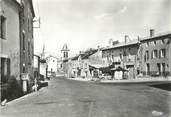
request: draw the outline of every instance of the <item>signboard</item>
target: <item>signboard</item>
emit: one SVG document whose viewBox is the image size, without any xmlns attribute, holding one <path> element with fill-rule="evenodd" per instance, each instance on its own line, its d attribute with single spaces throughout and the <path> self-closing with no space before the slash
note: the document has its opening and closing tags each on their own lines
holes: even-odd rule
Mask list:
<svg viewBox="0 0 171 117">
<path fill-rule="evenodd" d="M 29 80 L 29 74 L 27 73 L 22 73 L 21 75 L 21 79 L 24 80 Z"/>
</svg>

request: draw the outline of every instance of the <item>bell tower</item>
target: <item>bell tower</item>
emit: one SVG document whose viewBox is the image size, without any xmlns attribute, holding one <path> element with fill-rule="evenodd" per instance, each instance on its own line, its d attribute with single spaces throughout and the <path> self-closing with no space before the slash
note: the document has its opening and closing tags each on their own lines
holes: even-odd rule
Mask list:
<svg viewBox="0 0 171 117">
<path fill-rule="evenodd" d="M 67 59 L 69 54 L 68 54 L 70 50 L 68 48 L 67 44 L 64 44 L 62 50 L 61 49 L 62 56 L 62 60 L 63 60 Z"/>
</svg>

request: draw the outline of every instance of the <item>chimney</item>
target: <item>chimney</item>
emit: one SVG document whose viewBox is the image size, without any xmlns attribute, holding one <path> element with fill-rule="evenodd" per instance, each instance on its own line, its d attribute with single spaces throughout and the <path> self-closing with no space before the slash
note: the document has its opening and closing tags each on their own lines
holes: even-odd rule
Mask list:
<svg viewBox="0 0 171 117">
<path fill-rule="evenodd" d="M 154 29 L 150 29 L 150 37 L 153 37 L 154 35 Z"/>
<path fill-rule="evenodd" d="M 128 40 L 127 41 L 128 35 L 125 35 L 125 44 L 126 44 Z"/>
<path fill-rule="evenodd" d="M 138 35 L 137 39 L 139 43 L 140 41 L 140 37 Z"/>
</svg>

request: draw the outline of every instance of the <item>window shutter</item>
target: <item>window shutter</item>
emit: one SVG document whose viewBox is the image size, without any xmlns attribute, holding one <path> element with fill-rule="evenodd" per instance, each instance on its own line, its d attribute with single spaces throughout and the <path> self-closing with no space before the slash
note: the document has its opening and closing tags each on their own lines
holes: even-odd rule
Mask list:
<svg viewBox="0 0 171 117">
<path fill-rule="evenodd" d="M 158 58 L 158 51 L 156 49 L 156 58 Z"/>
</svg>

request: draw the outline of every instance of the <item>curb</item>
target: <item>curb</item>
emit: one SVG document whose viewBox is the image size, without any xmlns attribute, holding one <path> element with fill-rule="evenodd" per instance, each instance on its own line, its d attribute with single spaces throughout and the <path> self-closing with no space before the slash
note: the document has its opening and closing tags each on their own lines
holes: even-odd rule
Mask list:
<svg viewBox="0 0 171 117">
<path fill-rule="evenodd" d="M 16 102 L 20 100 L 34 95 L 38 93 L 38 92 L 39 91 L 30 93 L 18 98 L 6 103 L 6 105 L 9 105 Z"/>
<path fill-rule="evenodd" d="M 130 83 L 134 84 L 138 83 L 136 84 L 141 83 L 155 83 L 166 82 L 171 83 L 171 80 L 146 80 L 142 81 L 144 80 L 138 81 L 139 80 L 133 81 L 120 81 L 116 80 L 118 81 L 101 81 L 98 83 L 106 84 L 104 83 L 109 83 L 113 84 L 111 83 L 116 84 L 123 84 L 121 83 L 126 84 L 132 84 Z"/>
<path fill-rule="evenodd" d="M 91 82 L 91 80 L 86 80 L 78 79 L 66 78 L 69 80 L 78 81 L 87 82 Z"/>
</svg>

